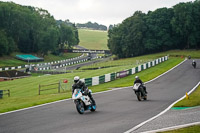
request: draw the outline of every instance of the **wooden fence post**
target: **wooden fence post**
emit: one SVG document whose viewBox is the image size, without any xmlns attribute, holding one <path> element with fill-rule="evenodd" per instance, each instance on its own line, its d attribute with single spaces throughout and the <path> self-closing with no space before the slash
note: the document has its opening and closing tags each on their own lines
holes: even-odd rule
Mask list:
<svg viewBox="0 0 200 133">
<path fill-rule="evenodd" d="M 10 90 L 8 88 L 8 95 L 10 98 Z"/>
<path fill-rule="evenodd" d="M 40 83 L 39 85 L 39 96 L 40 94 Z"/>
<path fill-rule="evenodd" d="M 59 81 L 58 88 L 58 93 L 60 93 L 60 83 Z"/>
</svg>

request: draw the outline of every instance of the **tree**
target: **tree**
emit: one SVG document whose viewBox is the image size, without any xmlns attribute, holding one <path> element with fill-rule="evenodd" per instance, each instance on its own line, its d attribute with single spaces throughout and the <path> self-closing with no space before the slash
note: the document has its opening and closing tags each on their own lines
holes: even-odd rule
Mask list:
<svg viewBox="0 0 200 133">
<path fill-rule="evenodd" d="M 193 17 L 193 6 L 192 2 L 187 2 L 189 3 L 181 3 L 174 6 L 174 17 L 172 19 L 171 23 L 174 30 L 174 31 L 179 38 L 179 43 L 178 41 L 179 48 L 189 48 L 194 47 L 194 40 L 195 38 L 193 34 L 195 32 L 196 26 L 195 21 Z"/>
<path fill-rule="evenodd" d="M 0 28 L 5 32 L 1 34 L 4 36 L 8 43 L 4 48 L 8 48 L 8 53 L 12 52 L 15 50 L 26 53 L 30 53 L 41 52 L 43 56 L 44 55 L 48 54 L 48 52 L 54 52 L 59 49 L 59 45 L 60 43 L 64 43 L 71 46 L 79 43 L 78 32 L 78 31 L 75 26 L 75 24 L 71 24 L 68 20 L 64 21 L 56 21 L 52 15 L 46 10 L 44 10 L 40 8 L 28 6 L 23 6 L 16 4 L 12 2 L 0 2 Z M 68 26 L 66 27 L 63 26 L 64 29 L 60 29 L 58 22 L 59 23 L 63 23 Z M 1 54 L 5 54 L 7 52 L 3 51 L 5 52 Z"/>
<path fill-rule="evenodd" d="M 145 14 L 140 11 L 138 11 L 134 13 L 134 15 L 129 18 L 128 18 L 122 22 L 123 23 L 119 25 L 110 30 L 109 29 L 108 35 L 109 39 L 108 40 L 108 46 L 112 52 L 112 53 L 117 55 L 120 58 L 135 56 L 139 55 L 144 53 L 144 42 L 143 44 L 144 34 L 146 29 L 144 17 L 145 17 Z"/>
<path fill-rule="evenodd" d="M 152 53 L 153 52 L 158 52 L 170 49 L 173 45 L 171 44 L 174 44 L 173 39 L 172 32 L 172 28 L 170 22 L 173 16 L 173 11 L 170 7 L 170 9 L 165 8 L 161 8 L 159 9 L 158 9 L 153 12 L 148 12 L 147 16 L 146 17 L 146 21 L 147 29 L 145 33 L 145 46 L 146 52 Z"/>
<path fill-rule="evenodd" d="M 4 31 L 0 30 L 0 56 L 1 56 L 8 53 L 9 48 L 8 45 L 8 41 Z"/>
<path fill-rule="evenodd" d="M 55 51 L 56 49 L 56 45 L 58 41 L 58 37 L 59 33 L 57 29 L 55 27 L 51 27 L 47 29 L 47 32 L 44 32 L 41 34 L 42 36 L 41 44 L 39 46 L 40 52 L 41 52 L 43 57 L 48 54 L 49 51 Z"/>
<path fill-rule="evenodd" d="M 171 49 L 185 49 L 196 48 L 196 49 L 200 48 L 200 0 L 193 1 L 195 2 L 180 3 L 176 5 L 172 8 L 160 8 L 154 11 L 150 11 L 146 14 L 139 11 L 137 11 L 130 17 L 126 19 L 121 23 L 109 30 L 108 35 L 109 39 L 108 40 L 108 46 L 112 53 L 117 55 L 120 58 L 136 56 L 144 54 L 165 51 Z"/>
<path fill-rule="evenodd" d="M 95 22 L 93 23 L 89 21 L 90 22 L 88 22 L 84 24 L 82 24 L 78 23 L 77 26 L 79 28 L 87 28 L 97 30 L 102 30 L 106 31 L 107 29 L 108 28 L 104 25 L 100 25 L 102 24 L 99 25 L 98 23 Z"/>
<path fill-rule="evenodd" d="M 114 26 L 113 25 L 109 25 L 109 26 L 108 30 L 112 29 Z"/>
<path fill-rule="evenodd" d="M 119 27 L 120 26 L 115 26 L 117 27 L 112 27 L 114 28 L 108 31 L 108 38 L 109 36 L 108 43 L 108 47 L 111 51 L 112 54 L 118 55 L 119 58 L 122 58 L 123 56 L 122 50 L 121 47 L 121 35 L 120 35 L 121 33 Z"/>
</svg>

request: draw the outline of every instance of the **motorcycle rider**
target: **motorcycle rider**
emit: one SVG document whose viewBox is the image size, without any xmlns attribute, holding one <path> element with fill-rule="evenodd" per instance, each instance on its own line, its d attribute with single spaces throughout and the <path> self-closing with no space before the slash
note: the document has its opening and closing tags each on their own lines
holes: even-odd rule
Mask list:
<svg viewBox="0 0 200 133">
<path fill-rule="evenodd" d="M 145 95 L 147 94 L 146 87 L 144 86 L 142 80 L 138 77 L 140 76 L 135 76 L 135 79 L 134 84 L 139 83 L 141 84 L 143 89 L 146 94 Z"/>
<path fill-rule="evenodd" d="M 73 94 L 75 89 L 81 89 L 83 94 L 84 95 L 88 95 L 94 105 L 95 103 L 95 102 L 92 96 L 90 90 L 89 92 L 88 88 L 83 81 L 80 80 L 79 76 L 75 76 L 74 79 L 74 84 L 72 86 L 72 94 Z"/>
<path fill-rule="evenodd" d="M 192 65 L 195 69 L 196 67 L 196 62 L 197 61 L 193 60 Z"/>
</svg>

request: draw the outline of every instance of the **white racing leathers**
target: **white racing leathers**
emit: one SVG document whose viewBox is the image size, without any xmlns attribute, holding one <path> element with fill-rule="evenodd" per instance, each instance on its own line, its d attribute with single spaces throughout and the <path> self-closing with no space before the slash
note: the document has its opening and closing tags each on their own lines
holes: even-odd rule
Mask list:
<svg viewBox="0 0 200 133">
<path fill-rule="evenodd" d="M 72 99 L 73 99 L 76 106 L 77 111 L 81 114 L 82 114 L 86 111 L 84 110 L 89 110 L 93 112 L 94 111 L 96 110 L 96 104 L 93 104 L 93 103 L 89 96 L 87 95 L 83 95 L 84 93 L 80 90 L 82 89 L 75 89 L 73 94 L 72 95 Z M 91 94 L 91 89 L 90 92 Z"/>
</svg>

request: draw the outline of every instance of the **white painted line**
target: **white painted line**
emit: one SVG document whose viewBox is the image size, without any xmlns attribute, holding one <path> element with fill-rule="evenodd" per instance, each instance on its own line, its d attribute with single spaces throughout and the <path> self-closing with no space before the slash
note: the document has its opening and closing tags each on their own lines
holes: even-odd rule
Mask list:
<svg viewBox="0 0 200 133">
<path fill-rule="evenodd" d="M 186 59 L 179 64 L 175 66 L 169 70 L 165 72 L 157 77 L 149 81 L 145 82 L 146 83 L 152 82 L 153 81 L 159 78 L 167 73 L 171 71 L 185 62 L 187 59 Z"/>
<path fill-rule="evenodd" d="M 130 133 L 139 128 L 145 124 L 160 116 L 165 113 L 171 108 L 173 107 L 173 105 L 185 98 L 185 95 L 173 103 L 167 108 L 163 111 L 157 115 L 151 118 L 146 121 L 143 122 L 129 130 L 123 133 Z M 189 92 L 187 93 L 189 94 L 191 93 L 199 86 L 200 82 Z"/>
<path fill-rule="evenodd" d="M 159 129 L 157 130 L 148 131 L 142 132 L 140 133 L 152 133 L 163 132 L 167 131 L 174 130 L 187 127 L 195 125 L 200 125 L 200 122 L 195 122 L 193 123 L 192 123 L 181 125 L 171 127 Z"/>
<path fill-rule="evenodd" d="M 12 113 L 26 110 L 35 108 L 47 105 L 51 104 L 65 101 L 70 100 L 72 99 L 70 98 L 68 99 L 66 99 L 53 102 L 48 103 L 35 106 L 30 107 L 17 110 L 7 112 L 3 113 L 0 113 L 0 115 L 4 115 Z M 92 94 L 94 95 L 95 94 L 99 94 L 108 92 L 124 89 L 129 88 L 132 86 L 129 87 L 117 88 L 110 90 L 99 92 Z M 172 70 L 184 62 L 185 60 L 184 61 L 174 67 L 163 74 L 160 75 L 163 75 Z M 146 82 L 144 83 L 148 83 L 153 81 L 159 77 L 162 77 L 160 76 L 156 77 L 156 78 L 149 81 L 150 82 Z"/>
<path fill-rule="evenodd" d="M 93 95 L 98 94 L 109 92 L 110 92 L 123 89 L 128 88 L 126 87 L 122 88 L 113 88 L 115 89 L 105 91 L 99 92 L 94 93 Z"/>
<path fill-rule="evenodd" d="M 72 99 L 70 98 L 68 99 L 66 99 L 57 101 L 44 104 L 39 105 L 26 108 L 21 109 L 8 112 L 2 113 L 0 113 L 0 116 L 3 115 L 12 113 L 26 110 L 35 108 L 47 105 L 51 104 L 65 101 L 70 100 Z"/>
</svg>

